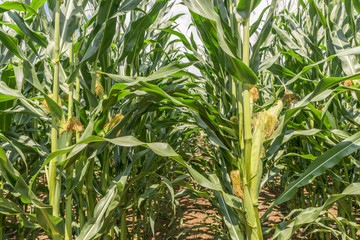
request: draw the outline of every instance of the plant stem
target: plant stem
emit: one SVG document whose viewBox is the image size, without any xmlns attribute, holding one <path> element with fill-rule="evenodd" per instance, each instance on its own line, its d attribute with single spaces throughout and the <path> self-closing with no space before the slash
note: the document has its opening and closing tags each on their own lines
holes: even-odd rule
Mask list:
<svg viewBox="0 0 360 240">
<path fill-rule="evenodd" d="M 236 112 L 237 94 L 237 87 L 236 80 L 232 77 L 230 78 L 231 84 L 231 88 L 232 106 L 232 112 L 233 116 L 236 116 Z M 233 11 L 233 0 L 229 0 L 228 4 L 229 4 L 230 19 L 231 27 L 231 28 L 233 32 L 237 31 L 237 25 Z"/>
<path fill-rule="evenodd" d="M 80 231 L 81 231 L 85 223 L 85 220 L 83 206 L 83 197 L 82 193 L 83 185 L 81 184 L 79 184 L 77 188 L 79 201 L 78 212 L 79 217 Z"/>
<path fill-rule="evenodd" d="M 87 214 L 88 220 L 92 218 L 93 216 L 93 212 L 95 204 L 94 202 L 93 183 L 94 162 L 94 158 L 89 160 L 90 162 L 89 169 L 86 176 L 85 183 L 87 191 L 86 199 L 87 201 Z M 97 69 L 97 65 L 100 49 L 99 49 L 95 60 L 93 64 L 93 70 L 91 82 L 91 91 L 94 96 L 96 96 L 95 89 L 97 79 L 97 75 L 96 73 Z M 94 109 L 92 105 L 90 108 L 91 112 Z"/>
<path fill-rule="evenodd" d="M 103 165 L 102 174 L 101 189 L 104 196 L 107 189 L 108 183 L 110 179 L 109 172 L 110 158 L 110 154 L 109 147 L 105 149 L 103 157 Z"/>
<path fill-rule="evenodd" d="M 348 209 L 349 216 L 351 221 L 356 222 L 355 218 L 353 214 L 354 211 L 351 196 L 348 196 L 347 198 L 349 205 L 349 211 Z M 343 159 L 342 163 L 343 163 L 345 177 L 345 181 L 349 183 L 350 183 L 350 180 L 348 172 L 348 167 L 345 161 Z M 351 234 L 353 239 L 356 239 L 356 230 L 353 226 L 349 225 L 350 231 Z"/>
<path fill-rule="evenodd" d="M 65 222 L 65 239 L 67 240 L 71 240 L 72 238 L 72 195 L 69 191 L 71 188 L 72 178 L 73 170 L 73 166 L 69 166 L 67 169 L 66 174 L 67 178 L 66 187 L 66 196 L 65 200 L 66 202 L 65 217 L 66 215 Z"/>
<path fill-rule="evenodd" d="M 94 164 L 94 160 L 93 158 L 88 161 L 90 161 L 89 168 L 85 182 L 87 191 L 86 200 L 87 198 L 87 214 L 88 220 L 92 218 L 95 205 L 94 200 L 93 182 Z"/>
<path fill-rule="evenodd" d="M 2 240 L 3 238 L 3 230 L 4 226 L 3 219 L 3 214 L 0 214 L 0 239 Z M 3 183 L 4 185 L 2 178 L 0 181 L 0 196 L 3 197 Z"/>
<path fill-rule="evenodd" d="M 51 160 L 49 168 L 49 195 L 50 203 L 53 208 L 53 216 L 59 217 L 60 201 L 60 173 L 57 177 L 56 167 L 57 163 L 57 156 Z M 60 33 L 60 8 L 61 0 L 56 0 L 55 24 L 55 43 L 54 66 L 53 92 L 53 99 L 56 103 L 58 102 L 59 88 L 59 67 L 60 61 L 59 63 Z M 54 152 L 58 149 L 57 143 L 58 135 L 58 130 L 57 119 L 55 115 L 52 116 L 51 137 L 51 151 Z"/>
<path fill-rule="evenodd" d="M 71 185 L 72 187 L 73 171 L 74 167 L 73 164 L 67 168 L 66 173 L 66 181 L 67 179 L 66 188 L 66 210 L 65 217 L 66 215 L 65 224 L 65 239 L 67 240 L 71 240 L 72 238 L 72 193 L 70 193 Z M 74 85 L 75 84 L 71 83 L 69 88 L 68 105 L 68 121 L 72 118 L 73 114 L 73 103 L 74 89 Z M 74 71 L 74 55 L 73 46 L 75 42 L 75 38 L 73 34 L 73 44 L 71 45 L 69 53 L 70 71 L 71 75 Z M 68 145 L 71 145 L 71 139 L 72 137 L 70 132 L 70 136 L 68 140 Z"/>
<path fill-rule="evenodd" d="M 250 97 L 250 93 L 248 84 L 243 84 L 242 86 L 243 123 L 244 155 L 243 153 L 245 164 L 247 185 L 249 183 L 252 177 L 251 174 L 251 162 L 252 140 L 252 128 L 251 124 L 252 112 Z M 242 59 L 245 64 L 249 67 L 250 57 L 250 39 L 249 24 L 250 20 L 248 17 L 243 23 L 243 50 Z M 247 234 L 247 238 L 251 240 L 262 240 L 262 230 L 257 207 L 254 205 L 252 210 L 248 209 L 246 211 L 250 214 L 255 214 L 253 216 L 256 220 L 256 227 L 251 227 L 251 234 Z M 249 200 L 245 198 L 245 201 L 251 201 L 253 205 L 257 202 L 257 200 L 255 196 L 250 196 Z M 249 203 L 244 205 L 249 207 Z M 242 122 L 239 122 L 239 127 L 241 123 L 242 125 Z M 239 28 L 240 30 L 240 23 Z"/>
<path fill-rule="evenodd" d="M 77 188 L 79 205 L 78 208 L 78 217 L 80 226 L 80 230 L 81 230 L 85 223 L 84 213 L 83 208 L 83 200 L 82 191 L 83 187 L 82 184 L 79 184 Z M 78 76 L 76 76 L 76 81 L 75 79 L 76 84 L 75 93 L 75 99 L 79 104 L 80 96 L 80 80 Z M 76 111 L 76 116 L 79 120 L 80 118 L 80 112 L 79 107 L 81 106 L 77 106 Z M 76 141 L 77 143 L 80 139 L 80 133 L 78 132 L 76 132 Z"/>
<path fill-rule="evenodd" d="M 251 143 L 252 139 L 251 128 L 251 116 L 252 116 L 250 104 L 250 96 L 249 87 L 247 84 L 243 84 L 243 93 L 242 91 L 243 97 L 243 102 L 244 130 L 244 150 L 245 150 L 244 154 L 246 169 L 249 170 L 251 165 Z M 244 24 L 243 31 L 243 62 L 247 65 L 249 65 L 250 43 L 249 45 L 249 19 L 247 19 Z M 251 178 L 250 173 L 248 170 L 247 175 L 247 179 L 249 180 Z"/>
<path fill-rule="evenodd" d="M 80 80 L 78 76 L 76 76 L 76 83 L 75 96 L 75 100 L 76 100 L 78 104 L 80 100 Z M 80 121 L 80 116 L 79 105 L 76 109 L 76 116 Z M 80 139 L 80 132 L 76 132 L 76 141 L 77 143 Z"/>
<path fill-rule="evenodd" d="M 238 116 L 238 125 L 239 137 L 240 153 L 243 154 L 244 152 L 244 133 L 243 135 L 244 127 L 244 117 L 243 100 L 242 96 L 243 90 L 243 84 L 241 83 L 237 83 L 236 85 L 238 90 L 237 93 L 237 98 Z"/>
<path fill-rule="evenodd" d="M 126 206 L 126 195 L 125 195 L 122 203 L 122 207 L 123 207 L 121 215 L 121 224 L 120 239 L 122 240 L 126 240 L 127 238 L 127 225 L 126 221 L 127 209 L 125 208 Z M 127 154 L 126 149 L 124 146 L 122 149 L 122 159 L 123 167 L 125 170 L 126 166 L 126 160 Z M 133 218 L 134 220 L 134 215 Z"/>
<path fill-rule="evenodd" d="M 126 216 L 127 212 L 126 209 L 123 209 L 121 215 L 121 227 L 120 236 L 120 240 L 126 240 L 127 238 L 127 227 Z"/>
</svg>

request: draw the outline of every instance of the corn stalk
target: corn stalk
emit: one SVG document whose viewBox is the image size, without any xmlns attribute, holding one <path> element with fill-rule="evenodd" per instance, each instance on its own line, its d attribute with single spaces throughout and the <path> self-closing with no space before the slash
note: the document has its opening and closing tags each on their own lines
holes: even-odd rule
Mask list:
<svg viewBox="0 0 360 240">
<path fill-rule="evenodd" d="M 0 169 L 3 197 L 0 201 L 2 215 L 17 215 L 16 239 L 26 238 L 33 239 L 44 233 L 53 238 L 80 239 L 115 239 L 144 238 L 156 231 L 157 215 L 166 205 L 176 211 L 174 185 L 185 186 L 193 196 L 205 196 L 217 207 L 226 227 L 217 233 L 225 239 L 263 239 L 261 223 L 277 204 L 284 204 L 286 211 L 299 213 L 283 221 L 272 234 L 274 239 L 289 239 L 306 226 L 313 239 L 329 239 L 338 235 L 356 239 L 355 213 L 358 208 L 358 170 L 359 146 L 357 96 L 359 41 L 357 37 L 359 6 L 356 1 L 298 1 L 295 10 L 276 10 L 276 0 L 250 26 L 250 14 L 260 1 L 215 1 L 183 0 L 191 12 L 193 23 L 203 44 L 176 31 L 174 22 L 179 16 L 168 19 L 166 14 L 173 3 L 165 0 L 149 1 L 69 1 L 49 1 L 43 6 L 41 2 L 1 4 L 0 49 Z M 260 220 L 257 206 L 262 187 L 283 191 Z M 331 212 L 327 211 L 336 201 L 339 211 L 333 218 L 340 227 L 329 230 Z M 133 214 L 133 228 L 126 225 L 130 208 Z M 186 71 L 192 65 L 199 70 L 199 76 Z M 207 158 L 187 158 L 203 151 Z M 193 179 L 203 187 L 194 188 L 187 183 Z M 47 55 L 52 46 L 48 39 L 54 40 L 55 54 Z M 12 225 L 3 221 L 4 236 Z M 48 187 L 41 177 L 45 174 L 48 178 Z M 174 212 L 169 218 L 170 223 L 178 215 Z M 52 86 L 53 98 L 46 97 Z M 178 156 L 174 150 L 187 154 Z M 67 181 L 62 186 L 59 177 Z M 200 136 L 206 144 L 199 144 Z M 76 31 L 76 43 L 72 38 Z M 287 6 L 296 6 L 290 1 Z M 38 101 L 44 99 L 43 106 Z"/>
<path fill-rule="evenodd" d="M 59 93 L 59 69 L 60 61 L 59 57 L 60 45 L 60 10 L 61 0 L 57 0 L 55 10 L 55 18 L 54 41 L 55 45 L 54 52 L 54 58 L 53 62 L 54 66 L 53 85 L 53 98 L 52 98 L 55 103 L 58 103 Z M 57 161 L 57 156 L 50 162 L 49 169 L 49 200 L 53 208 L 53 216 L 59 216 L 60 210 L 60 197 L 61 173 L 57 173 L 57 167 L 56 169 Z M 58 118 L 54 115 L 52 115 L 51 132 L 51 151 L 55 153 L 58 149 Z"/>
</svg>

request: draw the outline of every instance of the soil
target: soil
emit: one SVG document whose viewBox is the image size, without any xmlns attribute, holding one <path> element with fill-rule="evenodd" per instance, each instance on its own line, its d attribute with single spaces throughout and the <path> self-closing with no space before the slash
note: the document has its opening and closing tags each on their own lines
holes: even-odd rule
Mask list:
<svg viewBox="0 0 360 240">
<path fill-rule="evenodd" d="M 150 233 L 145 236 L 137 237 L 135 235 L 135 240 L 139 239 L 150 240 L 184 240 L 217 239 L 222 231 L 224 232 L 222 221 L 216 208 L 215 209 L 207 198 L 197 198 L 186 195 L 176 198 L 179 204 L 174 222 L 170 224 L 168 216 L 157 216 L 155 226 L 155 237 Z M 274 232 L 271 228 L 284 220 L 288 212 L 284 205 L 278 205 L 273 208 L 272 212 L 262 223 L 263 229 L 269 229 L 269 233 L 264 236 L 264 240 L 270 240 Z M 262 204 L 258 206 L 260 217 L 264 214 L 270 205 L 281 193 L 280 188 L 274 188 L 270 189 L 265 187 L 260 194 L 259 201 Z M 307 236 L 301 228 L 290 240 L 310 239 L 314 239 Z M 18 239 L 18 231 L 5 227 L 4 231 L 10 239 Z M 131 211 L 130 210 L 127 219 L 129 233 L 132 229 L 133 220 Z M 42 230 L 37 235 L 36 239 L 41 240 L 50 239 Z M 16 219 L 12 216 L 7 216 L 6 220 L 14 226 L 16 226 Z M 335 215 L 337 214 L 337 205 L 336 204 L 328 211 Z M 360 224 L 360 213 L 357 213 L 356 222 Z M 163 211 L 167 211 L 171 216 L 172 209 L 165 210 L 166 206 Z M 357 234 L 360 236 L 360 229 Z M 332 227 L 336 228 L 335 223 Z M 219 238 L 220 239 L 227 239 L 225 238 Z M 29 237 L 33 239 L 30 235 Z"/>
<path fill-rule="evenodd" d="M 161 231 L 157 234 L 156 239 L 190 239 L 194 240 L 209 239 L 214 239 L 216 232 L 211 229 L 214 227 L 221 227 L 221 220 L 214 216 L 218 216 L 217 210 L 212 208 L 210 203 L 207 199 L 203 198 L 194 199 L 193 197 L 185 196 L 178 199 L 180 205 L 182 218 L 182 222 L 181 224 L 179 215 L 175 223 L 171 226 L 171 230 L 167 233 Z"/>
<path fill-rule="evenodd" d="M 223 227 L 217 209 L 213 208 L 209 200 L 204 198 L 195 198 L 188 196 L 183 196 L 177 199 L 179 201 L 182 214 L 182 222 L 180 221 L 181 217 L 178 215 L 175 222 L 170 227 L 168 220 L 159 218 L 155 221 L 159 224 L 155 226 L 155 237 L 151 235 L 147 235 L 146 237 L 140 237 L 139 239 L 154 240 L 175 240 L 179 239 L 184 240 L 197 239 L 195 240 L 214 239 Z M 259 206 L 259 213 L 261 217 L 265 213 L 269 206 L 281 193 L 280 191 L 272 190 L 264 188 L 259 197 L 259 202 L 264 203 Z M 262 224 L 264 228 L 270 228 L 283 221 L 286 215 L 286 210 L 284 206 L 280 205 L 274 207 L 272 212 Z M 309 239 L 305 237 L 300 232 L 293 237 L 292 240 Z M 131 231 L 132 223 L 132 217 L 129 215 L 127 219 L 128 223 L 129 231 Z M 264 240 L 270 240 L 273 234 L 273 231 L 264 236 Z"/>
<path fill-rule="evenodd" d="M 161 217 L 156 219 L 155 232 L 155 237 L 151 234 L 138 238 L 133 239 L 156 240 L 178 240 L 190 240 L 215 239 L 217 235 L 222 230 L 221 220 L 216 209 L 213 208 L 209 200 L 202 198 L 196 198 L 188 196 L 184 196 L 177 198 L 180 208 L 177 212 L 177 216 L 172 224 L 169 224 L 169 220 Z M 269 206 L 281 193 L 280 191 L 264 188 L 259 197 L 259 202 L 264 203 L 259 206 L 259 213 L 261 217 L 264 214 Z M 275 225 L 283 221 L 286 215 L 286 210 L 284 206 L 280 205 L 274 207 L 272 212 L 262 224 L 264 228 L 271 228 Z M 300 231 L 299 231 L 290 239 L 295 240 L 306 239 L 310 240 L 311 238 Z M 132 216 L 130 212 L 127 218 L 128 224 L 128 230 L 131 231 L 132 225 Z M 17 239 L 16 232 L 11 233 L 5 227 L 5 232 L 11 236 L 11 239 Z M 51 239 L 43 233 L 40 237 L 39 235 L 36 239 L 40 240 Z M 264 240 L 270 240 L 274 232 L 264 235 Z M 336 215 L 336 205 L 329 211 Z M 14 222 L 13 216 L 8 216 L 7 221 Z M 356 218 L 357 222 L 359 223 L 360 218 Z"/>
<path fill-rule="evenodd" d="M 213 239 L 215 235 L 215 232 L 211 230 L 212 225 L 216 227 L 221 224 L 218 218 L 214 217 L 219 213 L 211 207 L 209 200 L 202 198 L 195 200 L 192 198 L 187 196 L 180 199 L 181 208 L 184 216 L 183 219 L 183 225 L 179 226 L 182 234 L 179 237 L 179 239 Z M 200 225 L 201 227 L 196 227 Z M 187 232 L 186 230 L 191 230 Z"/>
<path fill-rule="evenodd" d="M 218 226 L 220 229 L 221 220 L 214 218 L 215 217 L 209 218 L 206 217 L 212 214 L 217 214 L 217 210 L 212 208 L 211 204 L 208 200 L 203 198 L 199 198 L 196 202 L 193 198 L 188 197 L 184 197 L 181 201 L 182 202 L 181 207 L 184 213 L 184 221 L 183 225 L 179 226 L 182 232 L 190 229 L 194 226 L 202 224 L 207 226 L 195 230 L 193 229 L 189 231 L 187 235 L 182 235 L 177 239 L 214 239 L 215 233 L 208 230 L 213 225 Z M 284 220 L 285 215 L 284 214 L 285 210 L 281 205 L 274 207 L 273 212 L 263 223 L 262 221 L 263 227 L 270 228 Z M 261 193 L 259 197 L 260 202 L 267 200 L 265 203 L 259 206 L 259 213 L 261 217 L 264 214 L 268 208 L 270 204 L 280 193 L 271 191 L 268 189 L 264 189 Z M 264 240 L 270 240 L 272 235 L 273 234 L 269 234 L 264 236 Z M 165 238 L 155 238 L 158 239 L 167 239 Z M 296 239 L 305 239 L 303 238 L 293 238 Z"/>
</svg>

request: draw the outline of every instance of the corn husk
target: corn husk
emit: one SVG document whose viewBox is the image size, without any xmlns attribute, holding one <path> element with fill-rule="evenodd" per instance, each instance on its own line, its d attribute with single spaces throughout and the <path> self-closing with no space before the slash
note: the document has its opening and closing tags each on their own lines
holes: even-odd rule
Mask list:
<svg viewBox="0 0 360 240">
<path fill-rule="evenodd" d="M 283 102 L 279 99 L 278 103 L 268 110 L 258 113 L 253 120 L 253 135 L 251 153 L 250 179 L 249 188 L 250 194 L 252 198 L 253 203 L 255 204 L 257 203 L 260 190 L 260 186 L 262 174 L 262 162 L 261 157 L 265 154 L 263 148 L 263 144 L 265 140 L 271 137 L 278 123 L 278 116 L 283 108 L 284 107 Z"/>
</svg>

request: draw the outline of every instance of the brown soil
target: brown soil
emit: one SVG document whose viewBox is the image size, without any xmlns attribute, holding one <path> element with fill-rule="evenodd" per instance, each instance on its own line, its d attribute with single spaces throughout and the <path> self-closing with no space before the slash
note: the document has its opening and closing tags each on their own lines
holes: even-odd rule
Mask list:
<svg viewBox="0 0 360 240">
<path fill-rule="evenodd" d="M 191 240 L 214 239 L 216 232 L 212 229 L 221 226 L 221 219 L 217 218 L 218 214 L 216 209 L 212 208 L 211 203 L 206 198 L 195 198 L 188 196 L 183 196 L 176 199 L 179 201 L 180 207 L 177 211 L 177 216 L 174 222 L 170 224 L 169 220 L 161 217 L 156 219 L 157 223 L 155 226 L 155 237 L 150 234 L 145 237 L 139 237 L 142 239 L 156 240 L 181 239 L 193 239 Z M 127 218 L 128 224 L 128 230 L 131 231 L 132 227 L 132 216 L 130 213 Z M 171 210 L 168 210 L 169 214 L 171 214 Z M 137 236 L 133 239 L 139 239 Z"/>
<path fill-rule="evenodd" d="M 151 233 L 144 236 L 136 237 L 133 239 L 156 240 L 179 240 L 193 239 L 197 240 L 204 239 L 214 239 L 216 236 L 222 229 L 222 222 L 219 216 L 217 209 L 213 208 L 209 200 L 202 198 L 197 198 L 189 196 L 181 196 L 176 199 L 179 203 L 180 209 L 177 209 L 177 214 L 174 222 L 170 224 L 168 218 L 159 216 L 157 216 L 155 227 L 155 238 Z M 270 189 L 265 187 L 260 194 L 259 199 L 260 204 L 259 207 L 259 213 L 261 217 L 265 213 L 269 206 L 281 193 L 280 188 Z M 285 217 L 288 213 L 284 205 L 274 206 L 271 214 L 262 222 L 262 226 L 269 229 L 281 222 L 285 220 Z M 306 239 L 311 240 L 312 238 L 304 233 L 302 228 L 290 239 L 295 240 Z M 18 239 L 18 231 L 7 227 L 5 227 L 4 232 L 6 232 L 10 238 L 8 239 Z M 36 239 L 41 240 L 50 239 L 43 231 L 39 231 Z M 133 222 L 131 213 L 130 211 L 127 218 L 128 224 L 128 231 L 131 231 Z M 16 226 L 16 220 L 14 216 L 7 216 L 6 220 L 14 226 Z M 328 211 L 337 216 L 337 206 L 336 204 Z M 273 230 L 264 236 L 264 240 L 270 240 L 273 234 Z M 360 213 L 356 213 L 356 222 L 360 224 Z M 336 228 L 335 221 L 331 226 Z M 39 196 L 39 198 L 43 200 L 45 196 Z M 172 211 L 170 208 L 168 212 L 170 216 Z M 358 231 L 358 236 L 360 236 L 360 231 Z"/>
<path fill-rule="evenodd" d="M 262 216 L 264 215 L 270 204 L 272 202 L 276 199 L 279 194 L 279 192 L 272 190 L 272 191 L 266 188 L 264 188 L 260 194 L 259 197 L 259 202 L 262 203 L 258 208 L 259 210 L 259 215 Z M 274 206 L 274 207 L 271 214 L 262 222 L 262 226 L 265 228 L 271 228 L 277 224 L 283 221 L 283 220 L 285 216 L 284 212 L 285 212 L 281 205 L 279 206 Z M 265 235 L 264 234 L 264 239 L 271 239 L 272 235 L 270 232 L 269 234 Z"/>
<path fill-rule="evenodd" d="M 221 220 L 216 209 L 213 208 L 209 200 L 202 198 L 195 199 L 194 197 L 187 196 L 183 196 L 176 199 L 179 201 L 180 208 L 177 212 L 177 216 L 174 222 L 170 225 L 168 219 L 159 217 L 156 219 L 155 232 L 155 237 L 151 234 L 133 239 L 156 240 L 175 240 L 179 239 L 184 240 L 190 239 L 195 240 L 210 239 L 214 239 L 216 234 L 222 229 Z M 259 213 L 261 217 L 264 214 L 271 203 L 279 196 L 281 192 L 264 188 L 259 197 L 259 202 L 264 204 L 259 205 Z M 284 206 L 280 205 L 274 207 L 272 212 L 262 224 L 264 228 L 271 228 L 275 225 L 283 221 L 287 212 Z M 305 239 L 312 240 L 309 236 L 305 237 L 303 231 L 299 231 L 290 239 L 295 240 Z M 131 211 L 127 218 L 129 231 L 131 231 L 132 225 L 132 218 Z M 17 239 L 17 232 L 12 232 L 5 228 L 5 232 L 12 236 L 10 239 Z M 43 233 L 35 239 L 40 240 L 51 239 Z M 273 232 L 271 232 L 263 237 L 266 240 L 270 240 L 272 236 Z M 14 224 L 14 217 L 9 215 L 6 219 Z M 330 211 L 335 215 L 337 206 L 335 205 Z M 357 222 L 359 223 L 360 218 L 356 218 Z"/>
<path fill-rule="evenodd" d="M 217 211 L 212 208 L 210 203 L 207 199 L 201 198 L 194 200 L 193 198 L 186 196 L 181 199 L 180 202 L 184 217 L 183 218 L 183 225 L 180 226 L 180 230 L 185 233 L 179 236 L 179 239 L 214 239 L 215 232 L 211 230 L 211 226 L 217 226 L 221 224 L 215 216 L 218 214 Z M 205 227 L 196 227 L 200 225 L 205 225 Z"/>
</svg>

